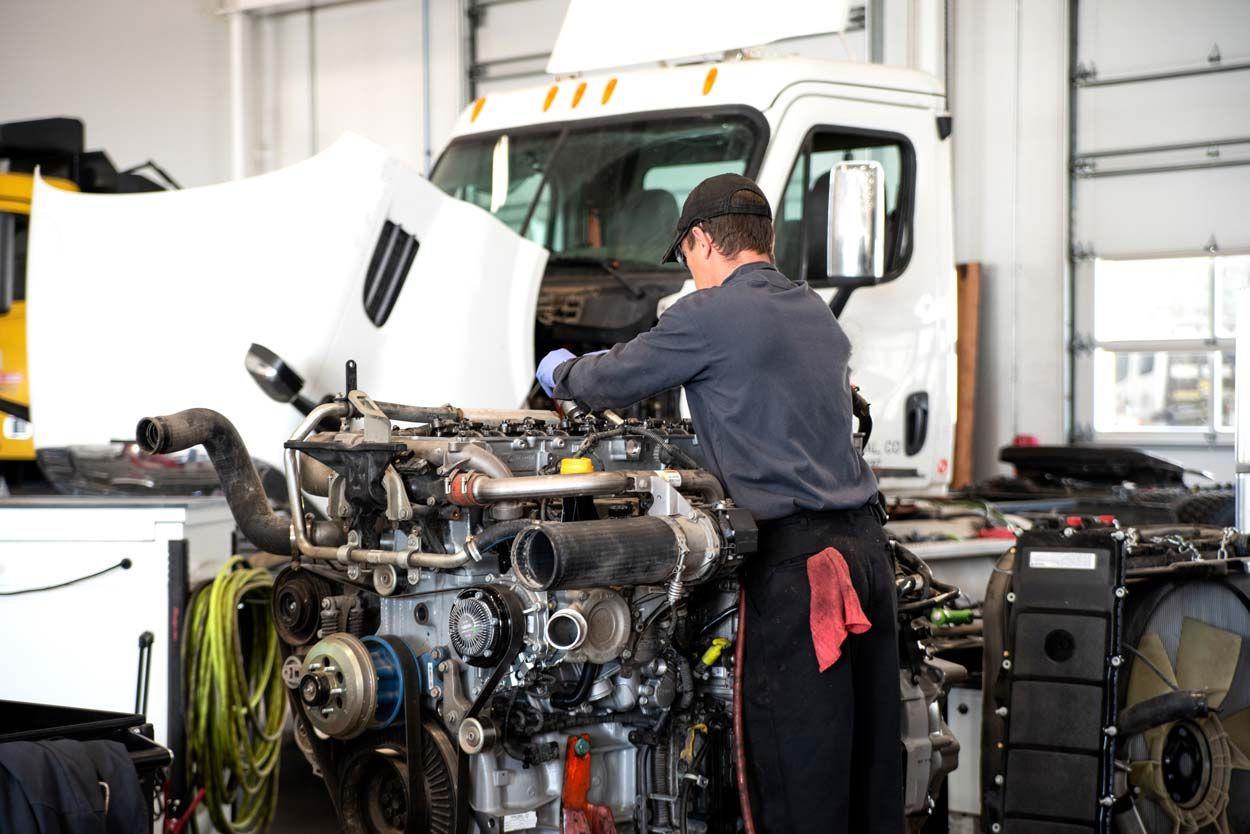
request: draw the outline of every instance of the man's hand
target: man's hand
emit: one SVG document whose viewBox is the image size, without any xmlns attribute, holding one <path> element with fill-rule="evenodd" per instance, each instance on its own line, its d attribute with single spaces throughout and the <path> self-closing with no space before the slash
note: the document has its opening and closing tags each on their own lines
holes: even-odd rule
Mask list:
<svg viewBox="0 0 1250 834">
<path fill-rule="evenodd" d="M 549 397 L 553 396 L 555 383 L 553 378 L 555 370 L 558 366 L 571 359 L 577 358 L 575 354 L 565 348 L 561 348 L 550 352 L 540 361 L 536 373 L 537 380 Z"/>
</svg>

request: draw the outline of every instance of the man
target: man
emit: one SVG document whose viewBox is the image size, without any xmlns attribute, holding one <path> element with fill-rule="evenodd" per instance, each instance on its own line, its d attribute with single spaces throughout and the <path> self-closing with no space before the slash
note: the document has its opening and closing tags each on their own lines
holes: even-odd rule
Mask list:
<svg viewBox="0 0 1250 834">
<path fill-rule="evenodd" d="M 606 352 L 576 358 L 567 350 L 552 352 L 539 363 L 538 380 L 556 400 L 575 400 L 594 409 L 624 406 L 677 385 L 683 385 L 708 469 L 721 479 L 735 503 L 751 511 L 760 525 L 760 552 L 748 558 L 742 581 L 746 597 L 745 726 L 756 831 L 766 834 L 899 833 L 903 831 L 897 638 L 893 566 L 876 508 L 877 484 L 870 469 L 852 445 L 852 400 L 848 379 L 849 341 L 827 305 L 805 284 L 789 280 L 771 264 L 774 237 L 769 203 L 753 181 L 737 175 L 719 175 L 704 181 L 689 194 L 664 262 L 679 260 L 690 270 L 697 290 L 673 304 L 651 330 Z M 824 671 L 814 641 L 828 640 L 829 615 L 844 625 L 839 593 L 843 602 L 856 597 L 871 626 L 841 643 L 841 657 Z M 841 556 L 849 569 L 851 592 L 840 569 Z M 841 553 L 837 560 L 823 551 L 831 546 Z"/>
</svg>

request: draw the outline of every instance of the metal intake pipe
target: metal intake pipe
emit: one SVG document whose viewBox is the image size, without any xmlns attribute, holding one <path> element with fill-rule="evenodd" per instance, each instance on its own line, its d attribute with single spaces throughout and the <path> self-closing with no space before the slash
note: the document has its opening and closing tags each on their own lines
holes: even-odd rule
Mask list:
<svg viewBox="0 0 1250 834">
<path fill-rule="evenodd" d="M 150 453 L 165 454 L 203 445 L 208 452 L 237 525 L 251 542 L 265 551 L 281 555 L 293 554 L 292 528 L 289 520 L 273 512 L 244 443 L 230 421 L 216 411 L 202 408 L 192 408 L 172 415 L 142 418 L 135 429 L 139 447 Z"/>
<path fill-rule="evenodd" d="M 472 472 L 458 473 L 448 481 L 450 503 L 464 506 L 486 505 L 504 501 L 526 500 L 577 495 L 594 496 L 646 491 L 647 478 L 659 477 L 654 470 L 614 470 L 572 474 L 507 477 L 493 477 Z M 724 498 L 723 489 L 715 477 L 703 470 L 664 470 L 665 474 L 679 479 L 680 490 L 699 493 L 704 500 L 713 503 Z"/>
</svg>

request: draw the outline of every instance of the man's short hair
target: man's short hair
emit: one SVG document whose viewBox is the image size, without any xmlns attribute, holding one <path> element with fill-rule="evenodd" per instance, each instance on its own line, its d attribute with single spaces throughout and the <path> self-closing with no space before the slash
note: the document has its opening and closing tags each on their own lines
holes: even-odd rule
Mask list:
<svg viewBox="0 0 1250 834">
<path fill-rule="evenodd" d="M 735 213 L 716 216 L 697 223 L 712 240 L 717 251 L 726 258 L 734 257 L 744 250 L 765 254 L 771 259 L 773 255 L 774 231 L 771 219 L 765 216 Z M 767 201 L 758 195 L 750 192 L 740 191 L 734 197 L 736 202 L 767 206 Z"/>
</svg>

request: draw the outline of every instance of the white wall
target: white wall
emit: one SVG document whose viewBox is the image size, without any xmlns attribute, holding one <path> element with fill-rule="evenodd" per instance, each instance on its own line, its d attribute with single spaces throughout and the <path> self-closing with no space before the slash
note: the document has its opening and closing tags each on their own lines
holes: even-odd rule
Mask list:
<svg viewBox="0 0 1250 834">
<path fill-rule="evenodd" d="M 426 170 L 427 142 L 424 134 L 423 21 L 421 0 L 374 0 L 255 19 L 250 25 L 249 42 L 254 122 L 249 167 L 253 173 L 291 164 L 328 145 L 345 131 L 355 131 L 385 146 L 393 155 L 421 170 Z M 429 0 L 430 156 L 437 155 L 463 105 L 466 93 L 462 64 L 462 13 L 457 0 Z"/>
<path fill-rule="evenodd" d="M 76 0 L 1 0 L 0 21 L 0 121 L 70 115 L 84 120 L 89 149 L 105 149 L 120 169 L 153 159 L 186 186 L 225 180 L 229 172 L 228 80 L 226 76 L 228 40 L 226 21 L 211 13 L 207 0 L 111 0 L 107 2 Z"/>
<path fill-rule="evenodd" d="M 949 92 L 953 118 L 956 260 L 982 262 L 980 356 L 977 391 L 975 473 L 979 478 L 998 473 L 997 451 L 1017 434 L 1034 434 L 1044 443 L 1064 443 L 1064 274 L 1066 269 L 1067 153 L 1067 3 L 990 0 L 951 0 L 950 46 L 952 62 Z"/>
</svg>

